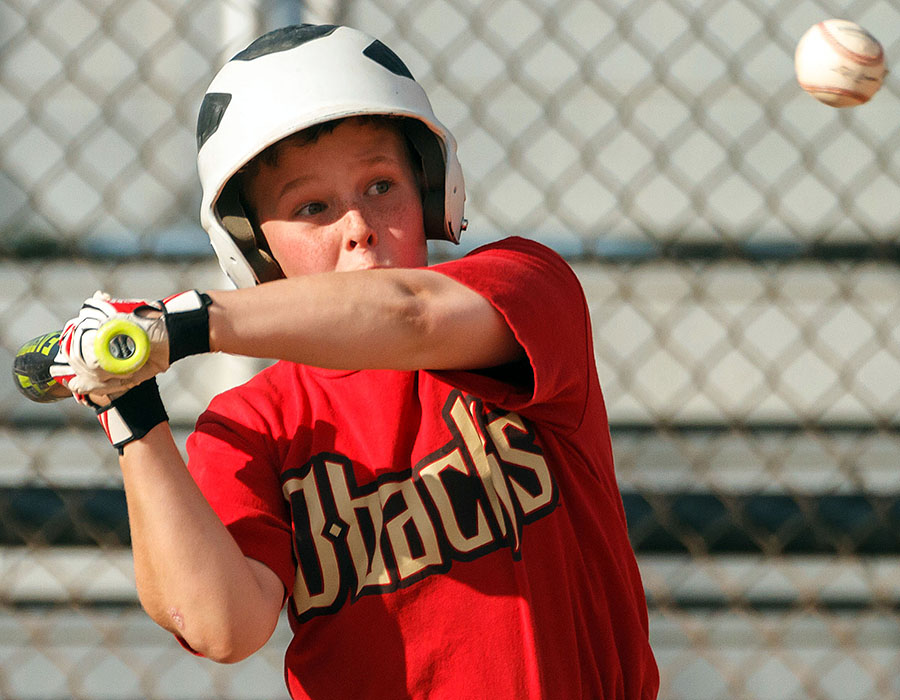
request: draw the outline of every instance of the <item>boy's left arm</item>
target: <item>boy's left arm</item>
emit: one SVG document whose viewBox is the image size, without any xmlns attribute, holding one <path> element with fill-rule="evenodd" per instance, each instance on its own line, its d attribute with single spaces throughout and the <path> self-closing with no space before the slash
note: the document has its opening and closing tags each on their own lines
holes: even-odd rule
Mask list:
<svg viewBox="0 0 900 700">
<path fill-rule="evenodd" d="M 333 369 L 477 369 L 501 365 L 519 359 L 524 352 L 501 314 L 481 295 L 457 281 L 433 270 L 402 268 L 319 274 L 270 282 L 251 289 L 210 292 L 210 350 L 250 356 L 286 360 Z"/>
<path fill-rule="evenodd" d="M 220 351 L 236 355 L 289 361 L 331 369 L 470 370 L 499 366 L 521 358 L 524 352 L 503 316 L 485 297 L 453 278 L 427 268 L 392 268 L 342 272 L 331 272 L 273 281 L 252 288 L 208 293 L 186 292 L 169 298 L 205 297 L 211 301 L 193 323 L 194 316 L 170 309 L 162 302 L 111 300 L 99 305 L 96 296 L 85 303 L 81 315 L 67 324 L 56 365 L 50 372 L 76 392 L 92 395 L 118 395 L 168 368 L 172 361 L 195 352 Z M 91 349 L 94 337 L 106 319 L 123 318 L 146 328 L 151 340 L 149 361 L 134 374 L 113 375 L 101 369 Z M 198 344 L 195 337 L 202 336 L 208 343 Z M 156 315 L 144 315 L 150 306 Z"/>
</svg>

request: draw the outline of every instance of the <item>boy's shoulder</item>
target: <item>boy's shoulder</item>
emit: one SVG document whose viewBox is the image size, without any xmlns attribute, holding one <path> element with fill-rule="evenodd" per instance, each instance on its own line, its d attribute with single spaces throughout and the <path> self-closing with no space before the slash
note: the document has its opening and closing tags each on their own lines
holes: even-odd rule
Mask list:
<svg viewBox="0 0 900 700">
<path fill-rule="evenodd" d="M 552 257 L 562 259 L 558 253 L 548 246 L 536 240 L 527 238 L 521 236 L 513 235 L 491 242 L 482 245 L 469 252 L 467 256 L 482 254 L 490 251 L 503 250 L 515 251 L 530 254 Z"/>
<path fill-rule="evenodd" d="M 463 272 L 466 268 L 470 268 L 472 273 L 493 277 L 513 274 L 520 279 L 526 279 L 535 275 L 547 275 L 558 280 L 569 278 L 573 281 L 577 280 L 574 270 L 560 253 L 547 245 L 538 241 L 520 236 L 510 236 L 478 246 L 460 258 L 435 265 L 435 269 L 454 275 L 453 269 Z"/>
<path fill-rule="evenodd" d="M 264 404 L 270 403 L 274 399 L 277 403 L 278 397 L 288 391 L 293 391 L 292 387 L 296 387 L 296 364 L 284 361 L 277 361 L 263 368 L 245 381 L 225 389 L 214 396 L 209 405 L 208 410 L 213 410 L 217 407 L 239 404 L 257 408 Z"/>
</svg>

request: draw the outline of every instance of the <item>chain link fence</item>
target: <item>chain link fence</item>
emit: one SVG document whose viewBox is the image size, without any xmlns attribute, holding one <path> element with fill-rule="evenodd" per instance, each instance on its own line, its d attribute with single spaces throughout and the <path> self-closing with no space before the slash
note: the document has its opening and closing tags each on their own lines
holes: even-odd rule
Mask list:
<svg viewBox="0 0 900 700">
<path fill-rule="evenodd" d="M 345 22 L 379 36 L 404 58 L 457 138 L 467 180 L 469 228 L 458 251 L 435 243 L 434 256 L 451 256 L 510 233 L 541 239 L 568 257 L 585 286 L 593 317 L 597 362 L 609 408 L 621 488 L 650 604 L 651 631 L 666 700 L 791 699 L 865 700 L 900 696 L 900 360 L 898 244 L 900 89 L 892 76 L 870 104 L 849 111 L 825 108 L 796 87 L 792 62 L 794 43 L 810 24 L 830 16 L 854 19 L 880 37 L 889 62 L 900 53 L 900 5 L 861 0 L 847 4 L 777 0 L 422 0 L 287 1 L 129 0 L 0 0 L 0 362 L 8 365 L 23 340 L 60 325 L 93 290 L 156 298 L 187 287 L 225 288 L 196 215 L 200 199 L 194 163 L 194 121 L 202 93 L 218 66 L 262 30 L 301 20 Z M 91 419 L 71 403 L 28 405 L 7 382 L 0 391 L 0 698 L 282 698 L 281 655 L 289 636 L 283 624 L 264 651 L 235 667 L 220 667 L 187 655 L 137 609 L 116 458 Z M 160 381 L 180 441 L 213 394 L 252 375 L 262 364 L 220 355 L 187 359 Z"/>
</svg>

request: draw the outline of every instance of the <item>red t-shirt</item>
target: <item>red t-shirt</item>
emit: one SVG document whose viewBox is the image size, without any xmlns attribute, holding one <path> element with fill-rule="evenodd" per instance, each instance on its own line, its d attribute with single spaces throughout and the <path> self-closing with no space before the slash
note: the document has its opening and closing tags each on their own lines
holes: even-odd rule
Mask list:
<svg viewBox="0 0 900 700">
<path fill-rule="evenodd" d="M 514 237 L 432 268 L 478 291 L 502 313 L 527 353 L 527 362 L 486 372 L 331 371 L 285 362 L 276 363 L 245 384 L 214 398 L 188 442 L 190 468 L 201 489 L 247 555 L 268 565 L 285 584 L 293 637 L 285 659 L 286 681 L 293 698 L 553 699 L 608 698 L 644 700 L 657 697 L 658 673 L 649 644 L 646 604 L 615 479 L 606 413 L 596 373 L 588 309 L 576 275 L 558 255 L 534 242 Z"/>
</svg>

